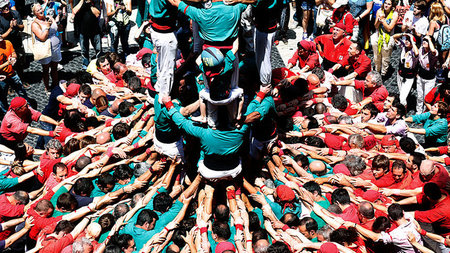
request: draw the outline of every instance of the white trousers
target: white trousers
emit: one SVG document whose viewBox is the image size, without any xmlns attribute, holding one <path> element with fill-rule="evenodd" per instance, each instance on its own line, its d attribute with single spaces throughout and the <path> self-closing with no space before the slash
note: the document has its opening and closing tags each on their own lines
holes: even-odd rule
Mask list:
<svg viewBox="0 0 450 253">
<path fill-rule="evenodd" d="M 153 139 L 155 149 L 157 152 L 167 156 L 173 159 L 177 157 L 179 157 L 183 159 L 184 162 L 184 156 L 183 143 L 182 139 L 178 140 L 177 142 L 171 143 L 164 143 L 160 142 L 155 135 Z"/>
<path fill-rule="evenodd" d="M 389 42 L 387 44 L 385 41 L 379 53 L 378 49 L 378 45 L 379 33 L 377 30 L 377 32 L 372 35 L 371 35 L 370 39 L 373 51 L 374 58 L 373 60 L 375 64 L 375 70 L 383 75 L 385 75 L 386 74 L 389 67 L 391 55 L 392 53 L 395 41 L 394 40 L 391 35 Z"/>
<path fill-rule="evenodd" d="M 436 83 L 436 78 L 430 80 L 424 79 L 419 76 L 417 76 L 417 98 L 416 113 L 419 114 L 424 112 L 424 97 L 435 87 Z"/>
<path fill-rule="evenodd" d="M 259 72 L 260 80 L 263 86 L 267 86 L 271 84 L 272 70 L 271 63 L 270 59 L 272 46 L 274 42 L 275 33 L 268 33 L 262 32 L 255 28 L 254 37 L 254 43 L 256 63 Z"/>
<path fill-rule="evenodd" d="M 226 99 L 218 101 L 215 101 L 210 98 L 209 90 L 205 88 L 205 89 L 201 90 L 199 94 L 200 99 L 206 104 L 207 112 L 207 117 L 208 125 L 212 128 L 217 127 L 218 119 L 218 106 L 227 106 L 228 116 L 229 122 L 234 122 L 237 116 L 238 108 L 239 103 L 243 95 L 243 88 L 235 88 L 230 91 L 230 96 Z"/>
<path fill-rule="evenodd" d="M 232 178 L 236 178 L 241 172 L 242 170 L 241 161 L 234 169 L 222 171 L 211 170 L 204 165 L 203 160 L 198 161 L 198 172 L 205 178 L 212 181 L 220 179 Z"/>
<path fill-rule="evenodd" d="M 405 107 L 407 104 L 407 98 L 411 90 L 411 88 L 414 82 L 414 78 L 404 78 L 400 76 L 401 75 L 397 73 L 397 83 L 399 90 L 400 101 Z"/>
<path fill-rule="evenodd" d="M 174 76 L 174 71 L 176 54 L 177 50 L 177 41 L 175 33 L 161 33 L 151 29 L 151 36 L 156 49 L 158 53 L 157 64 L 157 82 L 155 86 L 155 90 L 160 93 L 160 99 L 164 95 L 169 95 L 172 88 Z"/>
</svg>

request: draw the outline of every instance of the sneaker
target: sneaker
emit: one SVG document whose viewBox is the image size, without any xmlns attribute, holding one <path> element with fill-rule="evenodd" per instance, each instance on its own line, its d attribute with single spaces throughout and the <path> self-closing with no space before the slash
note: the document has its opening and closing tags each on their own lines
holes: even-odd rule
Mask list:
<svg viewBox="0 0 450 253">
<path fill-rule="evenodd" d="M 289 44 L 288 43 L 288 39 L 285 37 L 283 37 L 282 40 L 285 45 Z"/>
<path fill-rule="evenodd" d="M 303 40 L 307 40 L 308 38 L 308 37 L 307 33 L 303 33 L 302 41 Z"/>
<path fill-rule="evenodd" d="M 63 65 L 59 64 L 58 63 L 57 70 L 59 71 L 63 69 L 64 69 Z"/>
</svg>

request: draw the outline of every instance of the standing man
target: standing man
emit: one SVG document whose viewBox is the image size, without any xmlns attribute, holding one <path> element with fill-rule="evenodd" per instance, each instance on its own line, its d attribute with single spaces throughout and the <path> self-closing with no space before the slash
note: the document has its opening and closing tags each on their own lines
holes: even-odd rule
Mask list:
<svg viewBox="0 0 450 253">
<path fill-rule="evenodd" d="M 328 34 L 319 36 L 314 40 L 317 46 L 318 52 L 322 56 L 323 60 L 322 64 L 323 68 L 327 70 L 331 68 L 340 61 L 344 59 L 344 57 L 348 55 L 348 50 L 351 44 L 351 41 L 345 37 L 345 25 L 339 23 L 334 26 L 332 34 Z"/>
<path fill-rule="evenodd" d="M 83 68 L 86 69 L 90 61 L 89 54 L 89 43 L 90 41 L 95 51 L 96 57 L 98 57 L 102 50 L 101 45 L 101 35 L 100 37 L 101 30 L 99 24 L 100 8 L 100 0 L 74 0 L 74 4 L 73 13 L 75 15 L 74 20 L 75 29 L 79 32 L 79 36 L 80 42 L 81 52 L 83 60 Z"/>
</svg>

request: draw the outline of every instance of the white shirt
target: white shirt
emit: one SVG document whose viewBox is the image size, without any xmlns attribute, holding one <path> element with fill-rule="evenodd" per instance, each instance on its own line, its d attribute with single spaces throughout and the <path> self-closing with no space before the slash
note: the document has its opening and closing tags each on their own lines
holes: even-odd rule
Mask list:
<svg viewBox="0 0 450 253">
<path fill-rule="evenodd" d="M 403 21 L 403 25 L 405 25 L 410 28 L 415 30 L 418 34 L 426 35 L 428 31 L 429 22 L 427 18 L 423 16 L 419 18 L 417 18 L 413 15 L 413 11 L 407 11 L 405 15 Z"/>
<path fill-rule="evenodd" d="M 420 235 L 415 228 L 415 226 L 412 221 L 413 219 L 412 217 L 405 213 L 405 218 L 409 221 L 406 223 L 401 225 L 392 231 L 388 233 L 384 232 L 381 232 L 381 236 L 378 240 L 382 240 L 384 244 L 393 243 L 396 248 L 396 252 L 413 253 L 417 252 L 413 246 L 412 246 L 408 240 L 408 233 L 412 233 L 418 243 L 423 244 L 423 242 Z"/>
</svg>

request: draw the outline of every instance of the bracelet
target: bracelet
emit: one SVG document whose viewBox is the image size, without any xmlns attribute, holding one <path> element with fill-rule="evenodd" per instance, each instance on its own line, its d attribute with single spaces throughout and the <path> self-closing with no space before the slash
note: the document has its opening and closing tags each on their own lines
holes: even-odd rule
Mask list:
<svg viewBox="0 0 450 253">
<path fill-rule="evenodd" d="M 263 92 L 259 91 L 257 94 L 257 98 L 258 97 L 261 99 L 265 99 L 263 98 L 267 95 Z"/>
<path fill-rule="evenodd" d="M 262 190 L 265 186 L 266 188 L 266 185 L 262 185 L 260 188 Z"/>
<path fill-rule="evenodd" d="M 133 147 L 136 149 L 140 148 L 139 147 L 139 143 L 137 141 L 134 145 L 133 143 Z"/>
<path fill-rule="evenodd" d="M 428 232 L 423 229 L 421 229 L 420 233 L 419 231 L 420 235 L 425 236 L 426 236 L 427 233 Z"/>
<path fill-rule="evenodd" d="M 249 242 L 254 242 L 251 240 L 246 240 L 247 244 Z"/>
<path fill-rule="evenodd" d="M 287 231 L 285 230 L 289 229 L 291 228 L 287 225 L 284 225 L 282 228 L 283 231 Z"/>
<path fill-rule="evenodd" d="M 289 174 L 290 173 L 286 173 L 285 172 L 284 177 L 288 178 L 287 177 Z"/>
<path fill-rule="evenodd" d="M 315 105 L 317 103 L 317 99 L 313 98 L 315 99 L 312 99 L 312 101 Z"/>
<path fill-rule="evenodd" d="M 93 211 L 89 206 L 88 204 L 87 206 L 88 209 L 91 213 Z"/>
<path fill-rule="evenodd" d="M 201 227 L 200 230 L 201 235 L 202 234 L 207 232 L 207 227 Z"/>
<path fill-rule="evenodd" d="M 106 154 L 109 158 L 110 157 L 113 155 L 112 149 L 114 148 L 112 147 L 108 147 Z"/>
<path fill-rule="evenodd" d="M 333 150 L 334 149 L 330 148 L 328 150 L 328 155 L 333 155 Z"/>
<path fill-rule="evenodd" d="M 174 107 L 173 102 L 171 101 L 167 102 L 165 104 L 166 109 L 169 110 Z"/>
<path fill-rule="evenodd" d="M 141 120 L 146 121 L 148 121 L 150 117 L 150 114 L 147 114 L 145 117 L 141 118 Z"/>
<path fill-rule="evenodd" d="M 145 152 L 148 156 L 149 155 L 151 154 L 151 149 L 149 148 L 147 148 Z"/>
<path fill-rule="evenodd" d="M 163 228 L 168 232 L 169 232 L 169 229 L 166 227 Z"/>
<path fill-rule="evenodd" d="M 55 135 L 54 131 L 49 131 L 49 137 L 53 137 L 51 138 L 55 137 Z"/>
<path fill-rule="evenodd" d="M 322 126 L 320 128 L 322 132 L 326 132 L 326 128 Z"/>
<path fill-rule="evenodd" d="M 105 123 L 106 128 L 107 127 L 112 126 L 113 119 L 107 119 Z"/>
<path fill-rule="evenodd" d="M 226 192 L 227 198 L 227 199 L 232 200 L 230 199 L 234 199 L 236 198 L 235 193 L 235 191 L 233 190 L 228 191 Z"/>
<path fill-rule="evenodd" d="M 154 173 L 153 167 L 151 166 L 150 165 L 149 170 L 151 173 Z"/>
<path fill-rule="evenodd" d="M 235 224 L 236 231 L 237 230 L 242 230 L 243 232 L 244 228 L 242 224 Z"/>
</svg>

